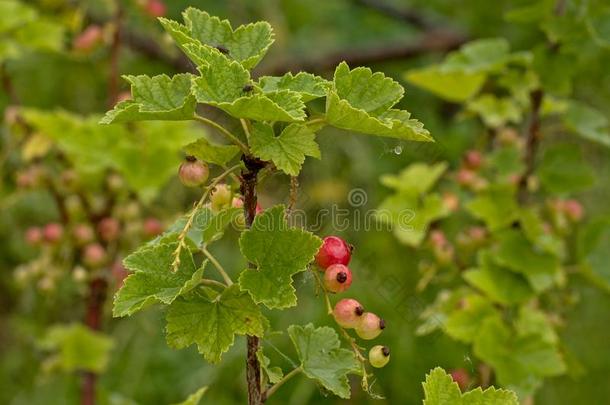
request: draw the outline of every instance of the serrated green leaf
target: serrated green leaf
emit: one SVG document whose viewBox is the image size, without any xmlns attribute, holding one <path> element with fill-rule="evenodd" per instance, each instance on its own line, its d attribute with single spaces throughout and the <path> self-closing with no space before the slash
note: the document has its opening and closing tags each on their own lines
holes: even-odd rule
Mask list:
<svg viewBox="0 0 610 405">
<path fill-rule="evenodd" d="M 500 69 L 510 60 L 510 56 L 509 52 L 510 48 L 509 42 L 504 38 L 492 38 L 488 39 L 483 39 L 472 41 L 464 45 L 458 50 L 453 52 L 448 55 L 442 65 L 442 69 L 446 71 L 460 71 L 469 73 L 490 72 Z"/>
<path fill-rule="evenodd" d="M 187 399 L 179 403 L 173 404 L 176 405 L 197 405 L 199 404 L 201 399 L 209 387 L 205 386 L 199 389 L 194 393 L 190 395 Z"/>
<path fill-rule="evenodd" d="M 272 126 L 256 122 L 253 126 L 249 140 L 252 153 L 263 160 L 272 161 L 276 167 L 289 175 L 294 176 L 298 175 L 307 155 L 320 159 L 320 151 L 318 145 L 315 141 L 315 133 L 309 129 L 306 125 L 292 124 L 288 126 L 276 137 Z"/>
<path fill-rule="evenodd" d="M 488 251 L 480 252 L 479 261 L 479 267 L 475 269 L 471 269 L 463 273 L 463 277 L 473 286 L 485 293 L 492 301 L 505 305 L 514 305 L 525 301 L 533 297 L 534 293 L 530 287 L 526 278 L 510 270 L 497 265 L 493 261 Z"/>
<path fill-rule="evenodd" d="M 509 187 L 492 187 L 481 194 L 466 204 L 467 211 L 477 218 L 483 220 L 488 227 L 493 231 L 503 228 L 511 224 L 517 219 L 518 213 L 518 207 L 515 198 L 513 189 Z"/>
<path fill-rule="evenodd" d="M 211 363 L 219 362 L 222 354 L 232 346 L 235 334 L 262 336 L 267 322 L 260 310 L 247 293 L 240 291 L 239 287 L 234 284 L 212 299 L 198 292 L 182 297 L 171 304 L 166 315 L 167 325 L 167 341 L 170 346 L 178 349 L 187 347 L 195 343 L 200 353 Z"/>
<path fill-rule="evenodd" d="M 427 90 L 444 99 L 455 102 L 463 102 L 475 96 L 482 87 L 486 79 L 486 74 L 481 72 L 469 73 L 458 71 L 444 71 L 437 65 L 411 70 L 404 75 L 407 80 L 415 85 Z"/>
<path fill-rule="evenodd" d="M 559 236 L 545 229 L 544 221 L 540 214 L 532 209 L 520 209 L 519 222 L 527 239 L 537 248 L 549 253 L 560 258 L 564 258 L 566 254 L 566 250 L 565 241 Z"/>
<path fill-rule="evenodd" d="M 542 252 L 534 247 L 520 231 L 512 230 L 506 230 L 497 235 L 498 241 L 498 246 L 493 255 L 494 261 L 499 264 L 525 276 L 535 291 L 540 292 L 545 290 L 553 284 L 560 270 L 560 263 L 557 257 L 545 252 Z"/>
<path fill-rule="evenodd" d="M 199 268 L 196 267 L 190 252 L 186 249 L 182 249 L 180 257 L 180 264 L 177 271 L 173 271 L 172 264 L 174 260 L 174 253 L 178 245 L 178 242 L 172 242 L 143 247 L 125 258 L 124 265 L 132 273 L 126 278 L 122 287 L 115 295 L 113 310 L 113 316 L 120 317 L 132 314 L 156 302 L 169 305 L 179 296 L 193 289 L 202 277 L 206 262 Z"/>
<path fill-rule="evenodd" d="M 320 327 L 316 328 L 311 324 L 304 326 L 292 325 L 288 327 L 288 333 L 296 349 L 303 373 L 308 377 L 315 380 L 328 390 L 342 398 L 350 398 L 350 391 L 347 374 L 359 372 L 360 366 L 352 351 L 341 348 L 339 338 L 336 332 L 330 327 Z"/>
<path fill-rule="evenodd" d="M 433 141 L 428 132 L 419 121 L 410 118 L 410 113 L 406 111 L 391 109 L 402 97 L 404 90 L 398 83 L 380 73 L 373 74 L 369 68 L 357 68 L 350 71 L 349 67 L 343 62 L 336 68 L 333 85 L 327 96 L 326 111 L 326 119 L 329 124 L 339 128 L 367 134 L 417 141 Z"/>
<path fill-rule="evenodd" d="M 423 401 L 424 405 L 445 405 L 454 404 L 459 405 L 461 402 L 461 392 L 459 387 L 456 382 L 453 381 L 452 377 L 445 372 L 442 368 L 438 367 L 426 375 L 425 383 L 422 383 L 425 397 Z"/>
<path fill-rule="evenodd" d="M 261 77 L 258 82 L 258 86 L 265 92 L 274 92 L 282 90 L 288 90 L 299 93 L 303 102 L 307 102 L 317 98 L 324 97 L 331 84 L 330 82 L 318 76 L 304 72 L 300 72 L 295 75 L 289 72 L 280 77 L 266 76 Z"/>
<path fill-rule="evenodd" d="M 285 206 L 279 205 L 266 210 L 261 214 L 257 215 L 250 229 L 242 233 L 239 243 L 242 254 L 251 262 L 256 265 L 256 269 L 248 269 L 242 272 L 239 278 L 239 283 L 242 289 L 248 291 L 256 303 L 262 303 L 269 308 L 286 308 L 296 305 L 296 296 L 292 278 L 294 274 L 304 271 L 306 267 L 313 259 L 321 244 L 321 240 L 313 234 L 301 229 L 288 227 L 285 217 Z"/>
<path fill-rule="evenodd" d="M 155 120 L 176 121 L 193 119 L 196 103 L 191 91 L 192 74 L 177 74 L 171 78 L 165 74 L 151 77 L 145 75 L 135 76 L 122 76 L 131 84 L 132 100 L 120 101 L 113 110 L 108 111 L 100 123 L 105 124 L 134 121 Z"/>
<path fill-rule="evenodd" d="M 537 169 L 537 174 L 543 187 L 550 192 L 559 194 L 570 193 L 584 190 L 592 186 L 595 181 L 595 176 L 593 168 L 585 160 L 579 147 L 569 144 L 556 144 L 546 149 L 542 159 Z"/>
<path fill-rule="evenodd" d="M 555 345 L 544 340 L 538 335 L 519 335 L 513 332 L 498 318 L 489 318 L 484 323 L 475 340 L 474 347 L 475 354 L 493 367 L 497 375 L 498 381 L 501 385 L 511 387 L 526 395 L 531 394 L 540 384 L 541 378 L 563 374 L 566 370 L 564 362 Z"/>
<path fill-rule="evenodd" d="M 110 351 L 113 346 L 111 338 L 100 332 L 94 331 L 83 325 L 77 323 L 69 325 L 59 325 L 49 328 L 39 344 L 43 349 L 55 352 L 55 362 L 60 366 L 62 370 L 69 372 L 78 371 L 88 371 L 98 373 L 103 372 L 108 364 Z"/>
<path fill-rule="evenodd" d="M 237 61 L 247 69 L 250 69 L 257 65 L 264 56 L 273 42 L 273 34 L 271 26 L 266 22 L 262 21 L 240 26 L 235 31 L 228 20 L 222 20 L 203 11 L 190 7 L 183 12 L 184 25 L 161 17 L 160 21 L 165 29 L 183 49 L 189 44 L 202 45 L 212 48 L 219 47 L 226 49 L 228 57 Z M 198 58 L 192 59 L 198 64 Z M 185 52 L 190 56 L 189 52 Z"/>
<path fill-rule="evenodd" d="M 458 385 L 442 368 L 438 367 L 430 371 L 426 376 L 426 379 L 423 385 L 425 397 L 423 401 L 424 405 L 518 405 L 518 400 L 515 394 L 511 391 L 490 387 L 484 390 L 479 387 L 462 394 Z"/>
<path fill-rule="evenodd" d="M 397 175 L 382 175 L 380 179 L 381 183 L 387 187 L 392 188 L 406 194 L 417 196 L 428 192 L 441 177 L 448 167 L 446 162 L 441 162 L 433 165 L 429 165 L 424 163 L 415 163 L 410 165 L 404 169 Z"/>
<path fill-rule="evenodd" d="M 236 118 L 245 118 L 260 121 L 301 121 L 305 119 L 305 106 L 301 99 L 299 93 L 288 90 L 283 90 L 265 93 L 250 92 L 246 93 L 243 88 L 250 83 L 250 76 L 248 71 L 238 63 L 229 59 L 217 50 L 213 49 L 207 51 L 207 64 L 199 67 L 201 75 L 193 80 L 193 92 L 198 102 L 208 104 L 222 109 Z"/>
<path fill-rule="evenodd" d="M 225 165 L 233 159 L 239 152 L 239 147 L 232 145 L 220 145 L 211 143 L 205 138 L 200 138 L 184 147 L 184 152 L 188 155 L 194 156 L 198 159 L 205 162 L 215 164 L 222 166 Z"/>
<path fill-rule="evenodd" d="M 566 126 L 579 135 L 588 140 L 596 142 L 605 146 L 610 147 L 610 123 L 605 115 L 599 111 L 581 103 L 572 102 L 569 103 L 567 112 L 561 116 Z"/>
</svg>

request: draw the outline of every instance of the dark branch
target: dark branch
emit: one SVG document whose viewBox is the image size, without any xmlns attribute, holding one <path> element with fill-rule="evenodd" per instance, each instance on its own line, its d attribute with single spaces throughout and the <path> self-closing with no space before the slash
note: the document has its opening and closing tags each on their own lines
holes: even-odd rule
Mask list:
<svg viewBox="0 0 610 405">
<path fill-rule="evenodd" d="M 381 14 L 393 19 L 406 22 L 418 28 L 427 30 L 434 29 L 434 25 L 426 17 L 414 10 L 410 9 L 400 9 L 379 0 L 353 0 L 355 3 L 376 11 Z"/>
</svg>

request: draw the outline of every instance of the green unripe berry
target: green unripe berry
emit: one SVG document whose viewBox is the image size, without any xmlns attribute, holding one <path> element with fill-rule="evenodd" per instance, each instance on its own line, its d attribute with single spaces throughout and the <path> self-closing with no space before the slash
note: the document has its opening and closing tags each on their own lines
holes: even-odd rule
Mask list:
<svg viewBox="0 0 610 405">
<path fill-rule="evenodd" d="M 371 366 L 377 368 L 381 368 L 385 366 L 389 362 L 390 358 L 390 351 L 388 347 L 380 345 L 376 345 L 370 349 L 368 356 Z"/>
</svg>

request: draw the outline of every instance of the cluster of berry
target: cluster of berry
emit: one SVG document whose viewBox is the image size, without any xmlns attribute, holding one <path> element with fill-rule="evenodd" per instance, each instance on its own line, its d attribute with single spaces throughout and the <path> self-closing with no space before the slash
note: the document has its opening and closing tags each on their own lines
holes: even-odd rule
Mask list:
<svg viewBox="0 0 610 405">
<path fill-rule="evenodd" d="M 352 272 L 347 266 L 350 261 L 353 247 L 337 236 L 329 236 L 323 239 L 323 243 L 315 258 L 316 262 L 320 269 L 324 271 L 323 283 L 326 290 L 332 293 L 344 292 L 350 287 L 352 280 Z M 371 340 L 379 336 L 385 327 L 385 321 L 372 312 L 365 312 L 363 307 L 356 299 L 346 298 L 337 302 L 333 310 L 333 316 L 339 326 L 345 329 L 354 329 L 359 337 L 366 340 Z M 390 351 L 387 346 L 377 345 L 369 350 L 369 361 L 372 366 L 379 368 L 384 367 L 390 360 Z"/>
</svg>

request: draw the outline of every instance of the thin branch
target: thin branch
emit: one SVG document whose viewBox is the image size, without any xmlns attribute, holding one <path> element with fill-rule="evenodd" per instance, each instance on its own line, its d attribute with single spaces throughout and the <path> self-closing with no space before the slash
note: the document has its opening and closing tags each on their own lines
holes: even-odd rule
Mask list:
<svg viewBox="0 0 610 405">
<path fill-rule="evenodd" d="M 433 29 L 434 27 L 430 20 L 415 10 L 402 8 L 398 8 L 386 3 L 382 0 L 354 0 L 354 3 L 373 10 L 387 17 L 404 22 L 406 22 L 416 27 L 423 29 Z"/>
<path fill-rule="evenodd" d="M 300 373 L 303 369 L 301 367 L 297 367 L 287 374 L 283 376 L 284 377 L 263 393 L 262 400 L 263 402 L 271 396 L 285 383 L 293 377 Z"/>
<path fill-rule="evenodd" d="M 526 142 L 526 147 L 524 160 L 525 166 L 525 171 L 519 182 L 519 200 L 524 203 L 527 193 L 527 182 L 529 177 L 534 173 L 536 156 L 541 136 L 540 129 L 541 122 L 540 113 L 543 97 L 543 91 L 539 89 L 532 92 L 530 96 L 531 111 L 529 121 L 526 127 L 524 135 Z"/>
<path fill-rule="evenodd" d="M 223 278 L 225 282 L 228 286 L 230 286 L 234 283 L 226 271 L 216 258 L 204 247 L 201 248 L 203 249 L 201 249 L 203 253 L 217 269 Z"/>
<path fill-rule="evenodd" d="M 210 279 L 202 279 L 198 282 L 203 285 L 208 285 L 213 286 L 220 287 L 224 289 L 228 286 L 218 281 Z"/>
<path fill-rule="evenodd" d="M 209 125 L 213 127 L 219 131 L 242 150 L 242 153 L 249 154 L 249 150 L 247 146 L 236 136 L 225 128 L 216 122 L 204 117 L 195 114 L 194 119 L 205 124 Z"/>
<path fill-rule="evenodd" d="M 174 253 L 174 259 L 172 265 L 172 271 L 176 272 L 180 264 L 180 254 L 185 245 L 186 236 L 192 225 L 196 214 L 202 206 L 215 186 L 227 176 L 241 167 L 241 163 L 226 170 L 212 181 L 200 199 L 193 208 L 189 214 L 185 225 L 178 237 L 178 245 Z"/>
</svg>

